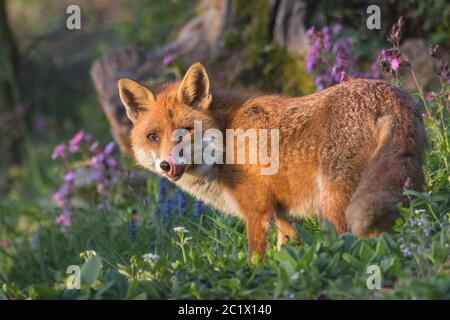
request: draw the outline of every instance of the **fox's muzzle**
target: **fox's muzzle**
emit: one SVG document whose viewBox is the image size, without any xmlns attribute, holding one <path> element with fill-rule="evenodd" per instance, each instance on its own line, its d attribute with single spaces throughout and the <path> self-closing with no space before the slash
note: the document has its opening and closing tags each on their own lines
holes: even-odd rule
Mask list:
<svg viewBox="0 0 450 320">
<path fill-rule="evenodd" d="M 175 179 L 179 178 L 182 174 L 184 170 L 183 165 L 178 164 L 176 163 L 171 155 L 168 155 L 162 162 L 161 160 L 160 166 L 161 170 L 165 172 L 170 178 Z"/>
</svg>

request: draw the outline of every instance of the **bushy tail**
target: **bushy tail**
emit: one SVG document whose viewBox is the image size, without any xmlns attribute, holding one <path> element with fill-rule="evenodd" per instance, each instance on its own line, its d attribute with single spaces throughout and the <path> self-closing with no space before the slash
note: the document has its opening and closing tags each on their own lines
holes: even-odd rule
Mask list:
<svg viewBox="0 0 450 320">
<path fill-rule="evenodd" d="M 401 201 L 407 201 L 402 194 L 405 187 L 411 189 L 418 190 L 422 188 L 424 181 L 422 169 L 424 148 L 426 143 L 425 138 L 425 130 L 422 122 L 411 115 L 405 114 L 406 117 L 390 115 L 379 118 L 376 125 L 372 155 L 366 168 L 363 172 L 358 186 L 346 210 L 346 222 L 353 234 L 363 237 L 375 235 L 382 231 L 391 231 L 394 222 L 399 216 L 396 204 Z"/>
</svg>

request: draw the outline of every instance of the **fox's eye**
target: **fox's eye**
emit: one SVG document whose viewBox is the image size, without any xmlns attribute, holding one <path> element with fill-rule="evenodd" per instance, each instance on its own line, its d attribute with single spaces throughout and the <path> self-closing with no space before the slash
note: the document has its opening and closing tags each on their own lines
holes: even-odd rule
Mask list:
<svg viewBox="0 0 450 320">
<path fill-rule="evenodd" d="M 159 140 L 158 136 L 154 133 L 151 133 L 147 136 L 148 138 L 151 142 L 158 142 Z"/>
</svg>

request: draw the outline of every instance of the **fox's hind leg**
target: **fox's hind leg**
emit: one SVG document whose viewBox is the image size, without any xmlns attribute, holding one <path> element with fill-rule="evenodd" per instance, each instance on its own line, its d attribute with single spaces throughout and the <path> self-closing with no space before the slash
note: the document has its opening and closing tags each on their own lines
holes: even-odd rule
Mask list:
<svg viewBox="0 0 450 320">
<path fill-rule="evenodd" d="M 342 181 L 335 181 L 321 182 L 320 201 L 320 210 L 319 215 L 322 220 L 325 219 L 329 221 L 334 225 L 337 232 L 340 233 L 347 231 L 348 228 L 345 217 L 345 211 L 350 200 L 353 191 L 351 187 L 351 184 L 341 180 Z"/>
<path fill-rule="evenodd" d="M 287 214 L 280 213 L 282 214 L 277 214 L 275 218 L 275 222 L 277 230 L 277 249 L 280 250 L 282 245 L 286 243 L 287 241 L 292 240 L 296 241 L 298 240 L 297 233 L 292 223 L 286 215 Z"/>
</svg>

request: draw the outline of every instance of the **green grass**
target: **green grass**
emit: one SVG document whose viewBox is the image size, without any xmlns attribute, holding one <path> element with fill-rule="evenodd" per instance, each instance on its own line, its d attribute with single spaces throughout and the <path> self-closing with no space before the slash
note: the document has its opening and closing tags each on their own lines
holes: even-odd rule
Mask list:
<svg viewBox="0 0 450 320">
<path fill-rule="evenodd" d="M 303 240 L 302 244 L 288 244 L 280 251 L 274 250 L 275 232 L 270 235 L 271 248 L 264 262 L 254 260 L 255 266 L 248 265 L 244 224 L 238 219 L 208 210 L 200 218 L 174 216 L 167 221 L 155 218 L 152 214 L 154 203 L 148 193 L 155 188 L 155 180 L 148 176 L 148 182 L 129 187 L 135 191 L 123 189 L 97 202 L 87 194 L 86 203 L 77 210 L 77 218 L 70 228 L 62 228 L 54 223 L 55 209 L 42 212 L 42 207 L 2 206 L 2 212 L 16 210 L 34 222 L 35 231 L 11 234 L 16 239 L 4 253 L 0 278 L 1 297 L 16 299 L 91 298 L 150 299 L 274 299 L 416 298 L 449 299 L 450 289 L 449 241 L 450 237 L 448 201 L 445 197 L 430 198 L 428 193 L 418 195 L 411 208 L 402 208 L 404 219 L 399 221 L 394 235 L 383 234 L 374 239 L 360 240 L 348 233 L 338 236 L 330 223 L 324 221 L 319 228 L 317 221 L 311 220 L 296 226 Z M 382 275 L 382 290 L 369 290 L 366 285 L 368 265 L 379 265 Z M 79 265 L 82 269 L 81 290 L 68 290 L 65 285 L 69 276 L 66 272 L 69 265 Z M 138 231 L 135 239 L 129 235 L 129 221 L 132 209 L 137 213 Z M 411 223 L 418 214 L 425 219 L 425 224 L 432 232 L 427 238 L 421 226 Z M 399 243 L 405 243 L 414 247 L 411 257 L 403 257 Z M 158 259 L 149 261 L 144 258 L 147 253 L 158 255 Z M 177 226 L 183 226 L 189 233 L 174 230 Z M 97 256 L 88 258 L 88 250 L 94 250 Z M 425 214 L 417 208 L 428 208 Z"/>
</svg>

